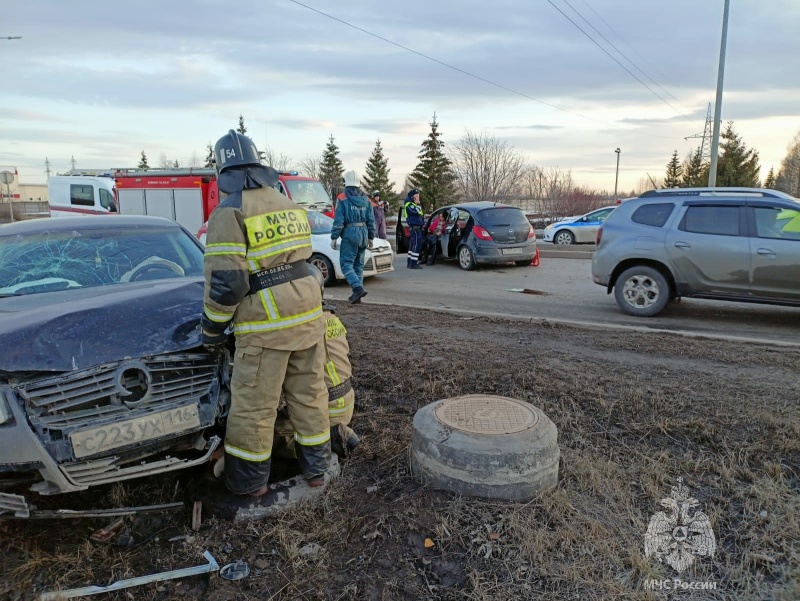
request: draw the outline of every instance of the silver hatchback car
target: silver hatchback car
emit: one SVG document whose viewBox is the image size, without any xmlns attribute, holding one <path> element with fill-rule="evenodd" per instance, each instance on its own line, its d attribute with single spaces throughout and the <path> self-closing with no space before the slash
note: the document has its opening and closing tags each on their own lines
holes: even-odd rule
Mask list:
<svg viewBox="0 0 800 601">
<path fill-rule="evenodd" d="M 613 292 L 618 306 L 629 315 L 650 317 L 659 314 L 671 299 L 685 296 L 721 300 L 800 306 L 800 201 L 776 190 L 737 188 L 656 189 L 620 205 L 611 213 L 598 233 L 597 247 L 592 264 L 593 281 Z"/>
</svg>

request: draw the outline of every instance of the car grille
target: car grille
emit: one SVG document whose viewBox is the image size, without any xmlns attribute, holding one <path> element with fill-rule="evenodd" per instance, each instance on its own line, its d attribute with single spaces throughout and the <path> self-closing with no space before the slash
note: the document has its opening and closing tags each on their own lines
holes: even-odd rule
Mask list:
<svg viewBox="0 0 800 601">
<path fill-rule="evenodd" d="M 32 424 L 41 430 L 70 430 L 88 423 L 154 407 L 176 404 L 208 394 L 216 373 L 216 363 L 210 355 L 202 353 L 182 353 L 152 357 L 141 360 L 121 361 L 18 385 L 15 390 L 24 400 Z"/>
<path fill-rule="evenodd" d="M 374 270 L 374 262 L 373 258 L 369 258 L 369 259 L 365 261 L 364 267 L 364 271 L 370 271 Z"/>
</svg>

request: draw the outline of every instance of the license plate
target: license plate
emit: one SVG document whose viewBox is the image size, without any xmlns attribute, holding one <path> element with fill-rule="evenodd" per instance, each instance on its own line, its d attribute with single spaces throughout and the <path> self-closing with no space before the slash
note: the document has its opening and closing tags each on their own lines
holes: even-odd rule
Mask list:
<svg viewBox="0 0 800 601">
<path fill-rule="evenodd" d="M 505 255 L 521 255 L 524 249 L 520 248 L 512 248 L 510 249 L 502 249 L 502 254 Z"/>
<path fill-rule="evenodd" d="M 200 427 L 200 420 L 197 404 L 185 406 L 95 428 L 74 432 L 70 436 L 75 457 L 80 458 L 111 450 L 131 444 L 159 438 L 168 435 Z"/>
<path fill-rule="evenodd" d="M 381 267 L 386 266 L 392 263 L 391 257 L 384 257 L 382 258 L 376 258 L 376 266 Z"/>
</svg>

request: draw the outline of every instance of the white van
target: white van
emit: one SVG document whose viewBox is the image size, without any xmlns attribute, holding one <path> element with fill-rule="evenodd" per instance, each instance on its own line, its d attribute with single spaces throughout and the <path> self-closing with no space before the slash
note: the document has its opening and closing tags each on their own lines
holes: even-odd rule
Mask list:
<svg viewBox="0 0 800 601">
<path fill-rule="evenodd" d="M 116 214 L 118 210 L 115 180 L 110 177 L 77 175 L 75 176 L 51 176 L 48 182 L 48 187 L 50 211 L 52 217 L 76 216 L 82 214 L 93 215 Z"/>
</svg>

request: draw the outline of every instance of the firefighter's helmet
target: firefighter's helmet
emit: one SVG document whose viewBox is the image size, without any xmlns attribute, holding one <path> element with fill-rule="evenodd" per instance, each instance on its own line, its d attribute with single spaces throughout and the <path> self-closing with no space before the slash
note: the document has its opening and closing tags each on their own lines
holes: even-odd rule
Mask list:
<svg viewBox="0 0 800 601">
<path fill-rule="evenodd" d="M 229 132 L 217 141 L 214 148 L 214 154 L 217 172 L 221 174 L 227 170 L 239 167 L 252 166 L 257 166 L 261 164 L 258 151 L 253 141 L 248 137 L 234 130 L 229 130 Z"/>
<path fill-rule="evenodd" d="M 352 170 L 345 173 L 343 179 L 343 183 L 345 187 L 358 187 L 358 176 L 355 171 Z"/>
</svg>

